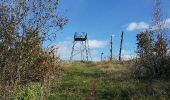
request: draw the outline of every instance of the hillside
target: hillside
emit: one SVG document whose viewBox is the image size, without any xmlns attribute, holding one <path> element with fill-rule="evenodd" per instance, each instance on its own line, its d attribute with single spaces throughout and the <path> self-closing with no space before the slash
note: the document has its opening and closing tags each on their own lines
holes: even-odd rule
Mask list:
<svg viewBox="0 0 170 100">
<path fill-rule="evenodd" d="M 64 74 L 56 81 L 51 81 L 48 85 L 48 86 L 44 88 L 46 91 L 46 97 L 50 100 L 116 100 L 168 100 L 169 97 L 170 99 L 170 87 L 169 89 L 170 84 L 169 81 L 161 80 L 154 80 L 150 82 L 147 80 L 136 80 L 132 78 L 130 74 L 131 64 L 127 64 L 127 63 L 122 64 L 114 63 L 115 64 L 107 63 L 100 63 L 102 62 L 96 63 L 88 62 L 84 63 L 80 62 L 63 62 L 61 65 L 63 71 L 64 69 Z M 41 98 L 41 94 L 43 87 L 40 86 L 40 83 L 33 83 L 28 86 L 27 96 L 22 93 L 21 93 L 17 96 L 23 98 L 28 98 L 29 96 L 29 100 L 36 100 Z"/>
</svg>

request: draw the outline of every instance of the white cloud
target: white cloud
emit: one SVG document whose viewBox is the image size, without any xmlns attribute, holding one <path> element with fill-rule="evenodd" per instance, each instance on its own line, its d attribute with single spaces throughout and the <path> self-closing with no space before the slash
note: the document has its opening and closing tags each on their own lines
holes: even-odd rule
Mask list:
<svg viewBox="0 0 170 100">
<path fill-rule="evenodd" d="M 61 59 L 65 60 L 69 60 L 70 59 L 73 43 L 74 42 L 68 41 L 62 41 L 64 42 L 60 42 L 57 44 L 59 48 L 58 51 L 58 53 Z M 96 60 L 94 59 L 93 58 L 93 57 L 97 56 L 98 52 L 98 50 L 96 49 L 103 48 L 107 45 L 107 41 L 95 40 L 89 40 L 88 43 L 89 41 L 90 54 L 91 52 L 92 60 Z M 79 56 L 75 56 L 75 59 L 80 59 L 80 57 Z M 76 47 L 79 45 L 81 44 L 77 44 Z"/>
<path fill-rule="evenodd" d="M 127 31 L 131 31 L 143 29 L 148 29 L 149 28 L 149 24 L 145 22 L 132 22 L 128 24 L 126 28 Z M 161 27 L 162 28 L 170 28 L 170 18 L 169 18 L 165 20 L 161 22 L 160 21 Z M 156 25 L 155 26 L 151 26 L 152 31 L 153 30 L 155 30 L 160 29 L 158 27 L 160 26 Z"/>
<path fill-rule="evenodd" d="M 141 29 L 145 29 L 149 28 L 149 24 L 148 24 L 144 22 L 138 22 L 140 23 L 134 22 L 132 22 L 128 24 L 126 30 L 128 31 L 132 31 Z"/>
<path fill-rule="evenodd" d="M 122 50 L 122 59 L 124 60 L 128 60 L 132 59 L 136 57 L 136 54 L 125 50 Z"/>
<path fill-rule="evenodd" d="M 103 48 L 107 45 L 107 41 L 93 40 L 89 40 L 89 47 L 93 49 L 96 48 Z"/>
<path fill-rule="evenodd" d="M 151 30 L 156 30 L 161 29 L 170 28 L 170 18 L 169 18 L 165 20 L 158 23 L 160 24 L 156 25 L 155 25 L 151 27 Z"/>
<path fill-rule="evenodd" d="M 71 45 L 72 47 L 72 42 L 68 41 L 62 41 L 64 42 L 59 42 L 58 45 L 59 47 L 58 52 L 60 53 L 58 53 L 61 59 L 68 60 L 69 60 L 71 53 L 71 47 L 72 49 Z"/>
<path fill-rule="evenodd" d="M 170 26 L 170 18 L 169 18 L 165 20 L 165 27 L 169 28 Z"/>
</svg>

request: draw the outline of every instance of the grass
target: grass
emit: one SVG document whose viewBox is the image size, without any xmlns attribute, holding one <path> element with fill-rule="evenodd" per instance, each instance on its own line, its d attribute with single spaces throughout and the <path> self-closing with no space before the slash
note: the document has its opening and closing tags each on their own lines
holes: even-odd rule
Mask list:
<svg viewBox="0 0 170 100">
<path fill-rule="evenodd" d="M 131 72 L 131 64 L 103 63 L 85 62 L 87 63 L 78 62 L 74 62 L 70 63 L 70 62 L 66 64 L 67 66 L 63 65 L 64 73 L 60 79 L 58 79 L 59 81 L 54 80 L 46 85 L 46 86 L 39 83 L 32 83 L 28 85 L 27 90 L 26 92 L 21 91 L 16 94 L 17 98 L 22 97 L 23 100 L 38 100 L 42 99 L 42 97 L 42 95 L 46 95 L 46 98 L 43 98 L 43 99 L 56 100 L 168 100 L 170 97 L 170 84 L 168 80 L 155 80 L 151 81 L 145 80 L 136 80 L 132 78 L 130 74 Z"/>
<path fill-rule="evenodd" d="M 170 86 L 169 81 L 157 80 L 151 82 L 147 80 L 134 80 L 130 75 L 130 63 L 129 65 L 125 64 L 114 64 L 104 63 L 106 64 L 100 63 L 86 63 L 74 62 L 67 68 L 67 72 L 63 77 L 60 85 L 55 88 L 52 89 L 53 96 L 63 100 L 71 99 L 90 100 L 98 99 L 103 100 L 116 100 L 114 99 L 121 100 L 130 100 L 135 99 L 144 100 L 165 100 L 169 98 L 170 98 L 169 90 L 170 88 L 167 86 Z M 58 93 L 57 95 L 55 94 Z"/>
</svg>

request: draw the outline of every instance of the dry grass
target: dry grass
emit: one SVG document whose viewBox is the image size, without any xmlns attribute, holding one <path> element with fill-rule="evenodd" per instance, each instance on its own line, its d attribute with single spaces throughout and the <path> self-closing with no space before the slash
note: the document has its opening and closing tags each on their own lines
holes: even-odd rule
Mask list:
<svg viewBox="0 0 170 100">
<path fill-rule="evenodd" d="M 133 64 L 134 62 L 133 61 L 129 62 L 123 61 L 125 62 L 96 62 L 94 63 L 97 68 L 98 68 L 105 73 L 107 73 L 109 75 L 113 76 L 115 78 L 127 78 L 132 74 Z"/>
<path fill-rule="evenodd" d="M 127 62 L 120 63 L 116 62 L 83 62 L 85 63 L 79 62 L 71 62 L 63 61 L 56 65 L 58 66 L 56 71 L 55 74 L 60 73 L 59 77 L 56 77 L 45 84 L 39 83 L 40 82 L 34 83 L 30 83 L 27 87 L 21 86 L 20 86 L 19 90 L 15 91 L 11 91 L 11 93 L 15 94 L 15 98 L 20 98 L 26 100 L 38 100 L 44 98 L 42 99 L 49 100 L 78 100 L 76 99 L 85 100 L 98 100 L 96 99 L 103 100 L 167 100 L 170 96 L 170 82 L 167 80 L 151 80 L 153 81 L 145 80 L 138 80 L 134 79 L 131 75 L 131 71 L 133 63 Z"/>
</svg>

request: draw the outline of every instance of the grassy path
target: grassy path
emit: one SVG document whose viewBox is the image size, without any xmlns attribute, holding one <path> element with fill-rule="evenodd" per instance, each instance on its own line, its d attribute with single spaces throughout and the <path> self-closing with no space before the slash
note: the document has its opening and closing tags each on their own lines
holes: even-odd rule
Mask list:
<svg viewBox="0 0 170 100">
<path fill-rule="evenodd" d="M 150 82 L 151 81 L 145 80 L 136 80 L 129 76 L 129 72 L 128 74 L 129 69 L 129 65 L 119 64 L 112 64 L 106 63 L 101 65 L 101 63 L 97 64 L 91 63 L 85 63 L 77 62 L 69 63 L 71 62 L 64 64 L 68 66 L 66 66 L 64 73 L 61 78 L 61 81 L 60 79 L 52 81 L 46 86 L 47 85 L 42 85 L 39 83 L 33 83 L 29 84 L 27 91 L 21 91 L 19 92 L 17 97 L 26 98 L 22 100 L 41 100 L 40 98 L 44 95 L 46 95 L 44 100 L 169 100 L 170 96 L 170 82 L 167 80 L 154 80 Z"/>
<path fill-rule="evenodd" d="M 58 88 L 58 92 L 60 93 L 59 97 L 63 100 L 67 100 L 71 98 L 71 100 L 78 100 L 76 99 L 85 100 L 97 100 L 95 99 L 105 100 L 120 99 L 120 100 L 124 99 L 128 99 L 128 89 L 133 87 L 133 85 L 131 85 L 129 81 L 118 79 L 115 80 L 112 74 L 108 73 L 102 71 L 93 64 L 91 63 L 82 63 L 76 62 L 78 63 L 73 63 L 68 69 L 68 71 L 63 77 L 61 85 Z"/>
<path fill-rule="evenodd" d="M 68 67 L 67 72 L 63 77 L 62 79 L 61 86 L 60 84 L 58 88 L 57 86 L 57 91 L 59 94 L 54 98 L 58 97 L 59 100 L 159 100 L 161 99 L 166 100 L 169 96 L 167 92 L 166 91 L 167 87 L 164 87 L 164 82 L 158 81 L 153 82 L 153 84 L 148 82 L 149 81 L 142 80 L 144 81 L 136 81 L 130 78 L 125 74 L 123 73 L 124 76 L 122 77 L 115 78 L 115 76 L 120 74 L 121 72 L 116 73 L 112 73 L 108 71 L 104 71 L 97 67 L 96 66 L 95 64 L 91 63 L 85 63 L 75 62 Z M 163 94 L 159 91 L 163 91 L 166 93 L 164 94 Z"/>
<path fill-rule="evenodd" d="M 63 81 L 62 85 L 59 88 L 60 93 L 61 93 L 60 97 L 63 99 L 66 99 L 71 98 L 75 100 L 76 99 L 89 99 L 93 97 L 91 96 L 95 96 L 96 88 L 95 90 L 96 85 L 96 81 L 99 79 L 102 72 L 93 65 L 94 64 L 88 63 L 75 63 L 70 66 L 68 70 L 68 71 L 65 76 L 64 76 L 62 81 Z"/>
</svg>

